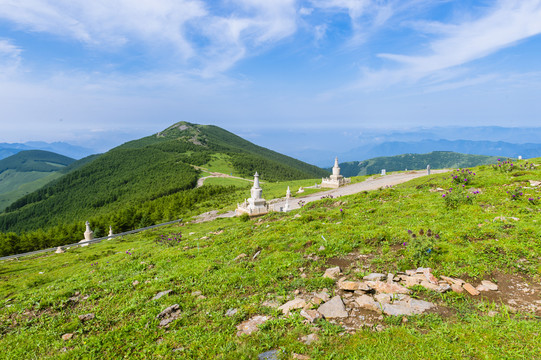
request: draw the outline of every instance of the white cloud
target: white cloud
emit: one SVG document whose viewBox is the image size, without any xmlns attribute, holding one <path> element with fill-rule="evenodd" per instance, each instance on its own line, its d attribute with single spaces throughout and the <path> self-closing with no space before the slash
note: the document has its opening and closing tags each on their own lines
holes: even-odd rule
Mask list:
<svg viewBox="0 0 541 360">
<path fill-rule="evenodd" d="M 4 75 L 12 73 L 17 69 L 20 63 L 21 57 L 21 49 L 14 45 L 8 40 L 0 39 L 0 75 Z"/>
<path fill-rule="evenodd" d="M 423 55 L 378 54 L 382 58 L 391 60 L 403 65 L 397 70 L 367 71 L 362 85 L 391 84 L 406 81 L 417 81 L 424 78 L 433 77 L 439 72 L 461 66 L 470 62 L 487 56 L 527 38 L 541 33 L 541 0 L 522 0 L 510 1 L 499 1 L 484 17 L 452 24 L 427 23 L 425 27 L 427 33 L 436 33 L 440 36 L 428 44 L 431 53 Z M 418 30 L 422 28 L 418 23 L 417 26 Z"/>
<path fill-rule="evenodd" d="M 109 51 L 126 45 L 151 47 L 162 46 L 171 55 L 178 58 L 179 64 L 185 68 L 192 67 L 198 68 L 201 73 L 209 76 L 227 70 L 237 62 L 267 44 L 278 41 L 296 32 L 296 0 L 231 0 L 236 6 L 228 8 L 228 12 L 224 14 L 211 13 L 211 1 L 195 0 L 100 0 L 84 1 L 58 0 L 0 0 L 0 18 L 15 24 L 17 28 L 28 31 L 50 33 L 62 38 L 71 38 L 99 50 Z"/>
</svg>

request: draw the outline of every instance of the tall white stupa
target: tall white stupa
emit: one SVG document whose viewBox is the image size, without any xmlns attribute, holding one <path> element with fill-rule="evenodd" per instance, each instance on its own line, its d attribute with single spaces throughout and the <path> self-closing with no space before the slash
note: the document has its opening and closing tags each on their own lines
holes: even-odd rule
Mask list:
<svg viewBox="0 0 541 360">
<path fill-rule="evenodd" d="M 350 183 L 352 179 L 348 178 L 344 178 L 341 174 L 340 176 L 340 168 L 338 164 L 338 159 L 336 156 L 334 165 L 332 169 L 332 175 L 329 176 L 331 177 L 326 178 L 322 178 L 322 180 L 321 187 L 328 188 L 337 188 L 341 186 L 343 186 Z"/>
<path fill-rule="evenodd" d="M 262 189 L 259 182 L 259 174 L 256 172 L 254 176 L 254 181 L 253 185 L 251 189 L 251 197 L 243 202 L 242 204 L 237 204 L 236 215 L 239 216 L 245 213 L 250 216 L 254 216 L 261 215 L 268 213 L 269 209 L 266 200 L 262 196 Z"/>
</svg>

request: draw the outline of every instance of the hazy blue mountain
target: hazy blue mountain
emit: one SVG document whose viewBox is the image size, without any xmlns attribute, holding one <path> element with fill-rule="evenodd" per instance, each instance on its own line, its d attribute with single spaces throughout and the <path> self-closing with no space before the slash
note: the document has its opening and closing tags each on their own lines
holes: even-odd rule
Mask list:
<svg viewBox="0 0 541 360">
<path fill-rule="evenodd" d="M 454 152 L 440 151 L 436 151 L 426 154 L 404 154 L 386 157 L 378 157 L 361 161 L 344 162 L 339 164 L 341 170 L 341 174 L 346 177 L 379 174 L 385 168 L 387 172 L 409 170 L 417 170 L 426 169 L 429 164 L 432 169 L 451 168 L 458 168 L 471 167 L 480 165 L 493 164 L 497 162 L 498 157 L 481 155 L 462 154 Z"/>
<path fill-rule="evenodd" d="M 391 156 L 409 153 L 416 153 L 420 154 L 427 153 L 434 151 L 449 151 L 467 154 L 510 157 L 515 158 L 521 156 L 528 158 L 541 156 L 541 144 L 528 143 L 522 144 L 514 144 L 501 141 L 496 142 L 492 141 L 452 140 L 425 140 L 416 142 L 387 142 L 379 144 L 369 148 L 365 146 L 353 149 L 338 156 L 341 161 L 357 161 L 384 156 Z"/>
<path fill-rule="evenodd" d="M 38 150 L 49 151 L 75 159 L 80 159 L 95 153 L 92 149 L 70 144 L 65 142 L 55 142 L 51 143 L 36 141 L 29 141 L 31 142 L 19 143 L 0 143 L 0 160 L 6 158 L 24 150 Z"/>
</svg>

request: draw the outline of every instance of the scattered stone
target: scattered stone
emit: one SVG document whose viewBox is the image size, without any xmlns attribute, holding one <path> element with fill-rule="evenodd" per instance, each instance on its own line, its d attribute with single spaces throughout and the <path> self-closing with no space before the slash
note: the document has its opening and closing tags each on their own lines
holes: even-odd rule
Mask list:
<svg viewBox="0 0 541 360">
<path fill-rule="evenodd" d="M 481 284 L 485 287 L 489 289 L 487 290 L 493 291 L 497 291 L 498 289 L 498 285 L 497 285 L 492 282 L 488 280 L 482 280 Z"/>
<path fill-rule="evenodd" d="M 340 267 L 335 267 L 326 269 L 325 273 L 324 273 L 323 277 L 330 278 L 334 280 L 338 277 L 341 271 Z"/>
<path fill-rule="evenodd" d="M 280 305 L 281 304 L 274 300 L 266 300 L 260 305 L 262 306 L 274 308 L 278 308 Z"/>
<path fill-rule="evenodd" d="M 200 291 L 193 291 L 191 294 L 191 296 L 198 297 L 196 296 L 201 296 L 202 294 L 202 292 Z"/>
<path fill-rule="evenodd" d="M 382 305 L 374 300 L 371 296 L 367 295 L 363 295 L 361 296 L 356 298 L 355 300 L 356 302 L 361 308 L 373 311 L 380 312 L 382 311 Z"/>
<path fill-rule="evenodd" d="M 405 301 L 399 301 L 392 304 L 383 304 L 383 312 L 388 315 L 393 316 L 420 314 L 434 306 L 434 304 L 426 301 L 414 299 L 411 298 Z"/>
<path fill-rule="evenodd" d="M 235 315 L 236 313 L 237 315 L 238 309 L 234 308 L 231 308 L 227 310 L 225 314 L 226 316 L 231 317 Z"/>
<path fill-rule="evenodd" d="M 170 294 L 173 290 L 170 289 L 165 291 L 160 292 L 153 297 L 152 300 L 157 300 L 166 295 Z M 135 283 L 134 285 L 136 285 Z"/>
<path fill-rule="evenodd" d="M 245 321 L 238 325 L 237 326 L 238 331 L 236 336 L 249 335 L 254 332 L 259 330 L 258 326 L 264 323 L 270 319 L 270 318 L 271 317 L 267 316 L 256 315 L 250 319 Z"/>
<path fill-rule="evenodd" d="M 498 312 L 496 311 L 489 311 L 487 314 L 487 316 L 492 317 L 496 316 L 497 314 L 498 316 Z"/>
<path fill-rule="evenodd" d="M 175 304 L 170 306 L 157 315 L 156 319 L 161 319 L 160 323 L 159 324 L 160 327 L 166 327 L 180 316 L 180 308 L 178 304 Z"/>
<path fill-rule="evenodd" d="M 62 247 L 59 246 L 59 248 L 58 246 L 55 252 L 57 254 L 61 254 L 65 252 L 62 248 Z"/>
<path fill-rule="evenodd" d="M 235 261 L 237 261 L 246 257 L 247 257 L 247 254 L 243 253 L 239 254 L 234 260 Z"/>
<path fill-rule="evenodd" d="M 296 216 L 295 214 L 293 218 L 299 218 L 302 216 L 300 214 L 296 214 Z"/>
<path fill-rule="evenodd" d="M 307 355 L 300 354 L 294 353 L 292 355 L 292 359 L 297 360 L 310 360 L 311 358 Z"/>
<path fill-rule="evenodd" d="M 258 360 L 279 360 L 279 356 L 280 352 L 279 350 L 271 350 L 267 351 L 258 355 Z"/>
<path fill-rule="evenodd" d="M 354 290 L 369 291 L 372 289 L 364 282 L 344 281 L 339 281 L 338 284 L 338 288 L 341 290 L 356 291 Z"/>
<path fill-rule="evenodd" d="M 451 285 L 452 292 L 453 291 L 457 293 L 461 293 L 463 292 L 463 288 L 462 285 L 455 283 Z"/>
<path fill-rule="evenodd" d="M 530 184 L 530 186 L 534 187 L 538 187 L 537 186 L 541 185 L 541 181 L 529 180 L 528 180 Z"/>
<path fill-rule="evenodd" d="M 405 286 L 408 287 L 409 287 L 420 284 L 422 280 L 416 277 L 409 276 L 405 278 Z"/>
<path fill-rule="evenodd" d="M 464 290 L 465 290 L 469 293 L 474 296 L 476 296 L 480 294 L 480 292 L 474 288 L 471 284 L 467 283 L 466 282 L 463 286 Z"/>
<path fill-rule="evenodd" d="M 326 249 L 325 246 L 322 245 L 318 248 L 318 252 L 319 250 L 320 252 L 325 250 Z"/>
<path fill-rule="evenodd" d="M 319 336 L 317 334 L 313 333 L 308 335 L 307 335 L 300 338 L 300 342 L 301 340 L 304 344 L 309 345 L 314 342 L 319 340 Z"/>
<path fill-rule="evenodd" d="M 257 251 L 252 258 L 252 260 L 254 260 L 260 255 L 261 251 L 262 250 L 258 251 Z"/>
<path fill-rule="evenodd" d="M 393 283 L 394 278 L 394 274 L 390 273 L 388 273 L 387 276 L 387 282 L 389 283 Z"/>
<path fill-rule="evenodd" d="M 71 339 L 72 338 L 74 334 L 72 333 L 67 333 L 63 335 L 62 336 L 62 340 L 66 341 Z"/>
<path fill-rule="evenodd" d="M 83 322 L 94 319 L 95 318 L 95 314 L 91 313 L 87 313 L 89 314 L 80 315 L 78 316 L 79 320 L 81 320 Z"/>
<path fill-rule="evenodd" d="M 307 276 L 305 273 L 303 273 L 299 276 L 304 279 L 308 277 Z"/>
<path fill-rule="evenodd" d="M 316 310 L 303 309 L 302 311 L 301 309 L 300 315 L 310 322 L 310 323 L 314 323 L 317 320 L 322 318 L 322 315 Z"/>
<path fill-rule="evenodd" d="M 368 275 L 363 277 L 364 280 L 371 281 L 383 281 L 386 279 L 386 275 L 385 274 L 377 273 L 372 273 Z"/>
<path fill-rule="evenodd" d="M 382 293 L 374 296 L 374 300 L 382 304 L 389 303 L 391 303 L 392 299 L 392 295 L 395 295 L 393 294 Z"/>
<path fill-rule="evenodd" d="M 349 316 L 342 301 L 341 297 L 337 295 L 319 307 L 318 311 L 326 318 L 344 318 Z"/>
<path fill-rule="evenodd" d="M 327 302 L 330 298 L 330 297 L 326 289 L 325 289 L 318 293 L 313 294 L 316 295 L 314 296 L 320 299 L 324 302 Z"/>
<path fill-rule="evenodd" d="M 490 289 L 481 284 L 479 285 L 478 285 L 475 289 L 480 292 L 486 292 L 490 291 Z"/>
<path fill-rule="evenodd" d="M 132 285 L 135 286 L 139 284 L 139 282 L 140 281 L 136 280 L 132 282 Z"/>
<path fill-rule="evenodd" d="M 410 290 L 403 286 L 398 284 L 391 284 L 380 281 L 367 281 L 366 283 L 369 287 L 373 289 L 378 293 L 395 293 L 406 294 L 410 293 Z"/>
<path fill-rule="evenodd" d="M 306 302 L 304 299 L 298 298 L 294 298 L 296 299 L 287 302 L 278 308 L 278 310 L 281 310 L 284 314 L 288 314 L 291 310 L 302 308 L 306 306 Z"/>
</svg>

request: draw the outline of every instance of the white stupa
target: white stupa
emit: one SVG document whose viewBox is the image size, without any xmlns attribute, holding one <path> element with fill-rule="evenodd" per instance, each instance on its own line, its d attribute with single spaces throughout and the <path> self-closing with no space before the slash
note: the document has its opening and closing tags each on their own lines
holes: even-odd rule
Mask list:
<svg viewBox="0 0 541 360">
<path fill-rule="evenodd" d="M 350 183 L 352 179 L 348 178 L 344 178 L 341 174 L 340 176 L 340 168 L 338 164 L 338 159 L 336 156 L 335 161 L 335 163 L 332 169 L 332 175 L 329 176 L 331 177 L 326 178 L 322 178 L 322 180 L 321 187 L 330 188 L 337 188 L 341 186 L 343 186 Z"/>
<path fill-rule="evenodd" d="M 90 228 L 90 224 L 87 220 L 85 223 L 86 227 L 86 229 L 84 233 L 84 239 L 79 242 L 80 243 L 86 243 L 94 239 L 94 234 L 92 230 Z M 88 246 L 88 244 L 84 244 L 80 246 Z"/>
<path fill-rule="evenodd" d="M 262 196 L 262 189 L 259 182 L 259 174 L 256 172 L 254 176 L 254 181 L 253 185 L 251 189 L 251 197 L 243 202 L 242 204 L 237 204 L 236 215 L 239 216 L 245 213 L 250 216 L 254 216 L 266 214 L 269 210 L 268 205 L 266 201 Z"/>
</svg>

